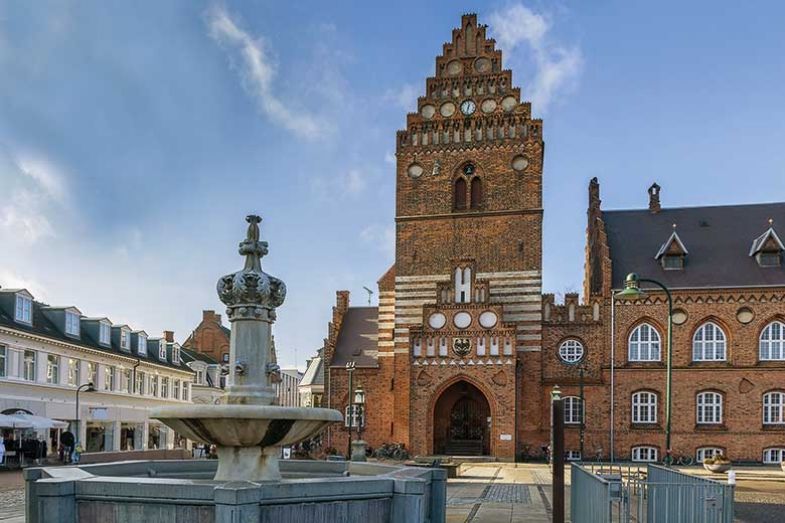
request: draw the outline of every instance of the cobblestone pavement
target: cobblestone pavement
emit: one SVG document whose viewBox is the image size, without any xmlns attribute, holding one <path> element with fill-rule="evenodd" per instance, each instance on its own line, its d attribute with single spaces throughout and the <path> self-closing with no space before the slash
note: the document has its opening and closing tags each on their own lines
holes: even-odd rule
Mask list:
<svg viewBox="0 0 785 523">
<path fill-rule="evenodd" d="M 551 476 L 547 466 L 539 464 L 519 464 L 484 463 L 480 464 L 466 464 L 461 467 L 460 477 L 448 480 L 447 493 L 447 523 L 543 523 L 551 521 Z"/>
<path fill-rule="evenodd" d="M 0 523 L 24 523 L 24 504 L 25 500 L 24 487 L 24 481 L 21 471 L 4 471 L 0 473 Z"/>
</svg>

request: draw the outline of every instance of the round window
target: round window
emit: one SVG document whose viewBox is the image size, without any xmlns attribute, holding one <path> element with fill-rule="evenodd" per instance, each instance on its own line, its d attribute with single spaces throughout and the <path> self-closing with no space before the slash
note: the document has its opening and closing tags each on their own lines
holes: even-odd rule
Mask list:
<svg viewBox="0 0 785 523">
<path fill-rule="evenodd" d="M 431 314 L 428 321 L 430 327 L 437 330 L 445 326 L 446 322 L 446 316 L 442 313 L 439 312 Z"/>
<path fill-rule="evenodd" d="M 419 178 L 423 173 L 423 167 L 416 163 L 412 163 L 408 168 L 407 173 L 408 171 L 408 175 L 412 178 Z"/>
<path fill-rule="evenodd" d="M 572 339 L 563 342 L 559 348 L 559 358 L 566 363 L 575 363 L 581 360 L 584 355 L 584 347 L 579 341 Z"/>
<path fill-rule="evenodd" d="M 468 312 L 462 311 L 455 314 L 453 318 L 453 322 L 456 327 L 460 329 L 464 329 L 470 326 L 472 320 L 471 316 Z"/>
</svg>

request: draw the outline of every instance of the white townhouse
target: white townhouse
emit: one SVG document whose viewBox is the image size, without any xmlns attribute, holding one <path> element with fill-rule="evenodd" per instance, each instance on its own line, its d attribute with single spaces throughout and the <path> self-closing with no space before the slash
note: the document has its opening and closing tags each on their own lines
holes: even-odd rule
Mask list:
<svg viewBox="0 0 785 523">
<path fill-rule="evenodd" d="M 149 409 L 158 405 L 189 403 L 194 371 L 181 361 L 179 344 L 175 343 L 172 332 L 167 331 L 162 338 L 151 338 L 145 331 L 133 329 L 126 325 L 115 325 L 106 317 L 87 318 L 74 306 L 56 307 L 37 302 L 26 289 L 0 289 L 0 413 L 9 414 L 20 412 L 68 422 L 70 432 L 77 434 L 76 396 L 79 386 L 79 416 L 78 438 L 87 452 L 175 447 L 180 439 L 170 428 L 148 417 Z M 49 433 L 49 453 L 57 451 L 59 430 L 51 429 Z M 6 441 L 12 437 L 19 438 L 20 434 L 5 430 Z M 93 383 L 95 391 L 88 390 L 87 383 Z"/>
</svg>

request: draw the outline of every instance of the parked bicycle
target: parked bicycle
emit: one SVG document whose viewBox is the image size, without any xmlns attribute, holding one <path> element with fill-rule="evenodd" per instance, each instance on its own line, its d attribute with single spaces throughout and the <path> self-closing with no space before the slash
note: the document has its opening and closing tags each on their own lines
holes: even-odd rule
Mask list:
<svg viewBox="0 0 785 523">
<path fill-rule="evenodd" d="M 374 456 L 378 459 L 388 459 L 402 461 L 409 459 L 410 456 L 403 443 L 383 443 L 379 448 L 374 451 Z"/>
</svg>

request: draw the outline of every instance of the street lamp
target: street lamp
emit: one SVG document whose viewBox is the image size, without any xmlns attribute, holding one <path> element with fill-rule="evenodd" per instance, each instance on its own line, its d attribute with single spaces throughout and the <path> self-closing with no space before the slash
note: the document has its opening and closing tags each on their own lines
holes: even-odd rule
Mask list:
<svg viewBox="0 0 785 523">
<path fill-rule="evenodd" d="M 347 412 L 348 423 L 347 452 L 347 460 L 351 460 L 351 439 L 352 425 L 354 410 L 353 398 L 354 394 L 353 383 L 353 373 L 355 369 L 355 362 L 351 361 L 346 363 L 346 368 L 348 375 L 348 390 L 347 401 L 348 405 Z"/>
<path fill-rule="evenodd" d="M 635 273 L 629 273 L 625 280 L 625 289 L 615 295 L 619 298 L 630 299 L 640 298 L 646 294 L 640 288 L 640 283 L 644 282 L 653 284 L 661 288 L 665 293 L 667 298 L 668 308 L 667 340 L 666 373 L 666 424 L 665 433 L 666 439 L 665 446 L 666 450 L 665 461 L 666 465 L 670 465 L 672 461 L 671 448 L 671 425 L 672 381 L 672 342 L 673 308 L 672 297 L 668 288 L 663 284 L 656 280 L 645 278 L 641 278 Z"/>
<path fill-rule="evenodd" d="M 94 384 L 91 382 L 89 382 L 80 386 L 76 390 L 76 442 L 78 443 L 80 439 L 80 420 L 79 399 L 79 395 L 80 391 L 84 390 L 86 392 L 94 392 L 95 390 Z"/>
</svg>

